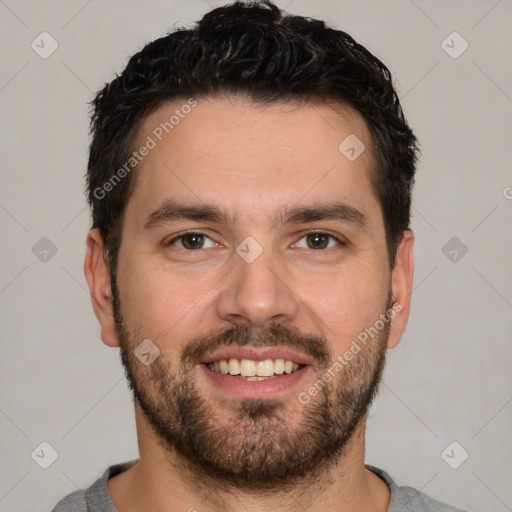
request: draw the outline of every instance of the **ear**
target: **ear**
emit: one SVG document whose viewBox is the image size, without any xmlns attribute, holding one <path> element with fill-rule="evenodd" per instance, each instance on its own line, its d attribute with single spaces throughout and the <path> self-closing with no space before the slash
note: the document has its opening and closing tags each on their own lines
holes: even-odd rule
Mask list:
<svg viewBox="0 0 512 512">
<path fill-rule="evenodd" d="M 392 308 L 394 315 L 392 318 L 388 340 L 388 348 L 393 348 L 397 346 L 406 327 L 409 315 L 414 271 L 413 251 L 414 241 L 414 234 L 409 230 L 404 232 L 403 237 L 398 247 L 394 266 L 391 277 L 391 288 L 392 298 L 394 302 Z"/>
<path fill-rule="evenodd" d="M 113 309 L 110 274 L 106 258 L 106 252 L 103 239 L 98 229 L 91 229 L 87 236 L 87 251 L 84 263 L 84 273 L 89 286 L 93 309 L 96 316 L 100 324 L 101 332 L 101 338 L 106 345 L 113 347 L 119 346 L 119 343 L 116 331 Z"/>
</svg>

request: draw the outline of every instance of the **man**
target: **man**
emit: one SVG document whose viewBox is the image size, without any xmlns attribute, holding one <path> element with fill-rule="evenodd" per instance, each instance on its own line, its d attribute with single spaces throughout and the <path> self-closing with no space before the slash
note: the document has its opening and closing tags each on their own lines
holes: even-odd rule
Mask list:
<svg viewBox="0 0 512 512">
<path fill-rule="evenodd" d="M 387 349 L 397 345 L 408 321 L 413 275 L 413 235 L 408 225 L 417 149 L 415 137 L 406 123 L 387 68 L 348 35 L 309 18 L 285 16 L 271 1 L 233 4 L 208 12 L 193 30 L 181 30 L 150 43 L 130 60 L 125 70 L 95 97 L 87 184 L 94 223 L 88 236 L 85 272 L 104 344 L 118 346 L 134 398 L 140 459 L 109 468 L 88 490 L 75 492 L 62 500 L 53 511 L 290 511 L 456 511 L 414 490 L 398 487 L 384 471 L 364 464 L 365 417 L 378 388 Z"/>
</svg>

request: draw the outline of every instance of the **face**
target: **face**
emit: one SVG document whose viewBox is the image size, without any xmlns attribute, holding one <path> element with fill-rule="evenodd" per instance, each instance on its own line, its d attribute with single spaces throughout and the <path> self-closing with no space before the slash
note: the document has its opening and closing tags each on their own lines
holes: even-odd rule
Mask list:
<svg viewBox="0 0 512 512">
<path fill-rule="evenodd" d="M 339 457 L 362 419 L 374 394 L 383 365 L 386 346 L 395 346 L 405 325 L 412 273 L 410 237 L 400 245 L 394 270 L 390 270 L 382 214 L 369 180 L 372 142 L 364 121 L 348 108 L 335 111 L 326 105 L 289 103 L 264 107 L 239 99 L 203 99 L 160 140 L 154 134 L 185 102 L 168 103 L 146 118 L 141 127 L 136 148 L 152 139 L 156 143 L 136 169 L 133 191 L 126 208 L 116 276 L 112 283 L 116 307 L 115 319 L 94 307 L 102 325 L 102 338 L 108 345 L 120 345 L 129 381 L 138 402 L 164 449 L 188 462 L 193 469 L 245 488 L 271 487 L 302 478 Z M 357 158 L 338 147 L 351 134 L 367 147 Z M 150 351 L 159 349 L 159 355 L 148 365 L 137 358 L 135 349 L 148 338 Z M 392 300 L 399 300 L 401 312 L 388 321 Z M 362 343 L 362 332 L 374 333 Z"/>
</svg>

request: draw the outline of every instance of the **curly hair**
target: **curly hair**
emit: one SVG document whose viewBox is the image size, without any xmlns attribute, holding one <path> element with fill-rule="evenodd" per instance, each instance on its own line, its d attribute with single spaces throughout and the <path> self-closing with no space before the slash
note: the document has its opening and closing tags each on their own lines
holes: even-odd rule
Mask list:
<svg viewBox="0 0 512 512">
<path fill-rule="evenodd" d="M 102 89 L 92 102 L 91 131 L 92 138 L 87 173 L 88 200 L 92 211 L 92 228 L 98 228 L 105 243 L 111 272 L 115 272 L 120 244 L 123 214 L 133 186 L 133 173 L 129 173 L 106 193 L 97 193 L 130 157 L 137 131 L 145 117 L 165 102 L 179 98 L 215 97 L 241 95 L 263 104 L 295 100 L 331 101 L 352 107 L 365 119 L 372 138 L 374 169 L 369 173 L 372 186 L 381 206 L 384 221 L 390 265 L 394 266 L 396 250 L 405 230 L 409 230 L 411 199 L 418 149 L 416 139 L 405 118 L 388 67 L 345 32 L 328 27 L 323 21 L 300 16 L 286 15 L 269 0 L 237 2 L 209 11 L 193 28 L 181 28 L 150 43 L 130 58 L 124 71 Z"/>
</svg>

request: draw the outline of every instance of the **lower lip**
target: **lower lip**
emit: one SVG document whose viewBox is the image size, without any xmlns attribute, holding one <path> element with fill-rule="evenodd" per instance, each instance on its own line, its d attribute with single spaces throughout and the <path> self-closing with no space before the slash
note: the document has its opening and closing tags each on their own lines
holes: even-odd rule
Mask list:
<svg viewBox="0 0 512 512">
<path fill-rule="evenodd" d="M 296 387 L 302 379 L 308 375 L 311 370 L 311 366 L 307 365 L 293 373 L 289 374 L 285 374 L 265 380 L 257 381 L 250 381 L 226 374 L 210 370 L 205 364 L 199 364 L 200 369 L 211 382 L 224 393 L 233 397 L 250 399 L 273 398 L 277 396 L 288 394 Z"/>
</svg>

